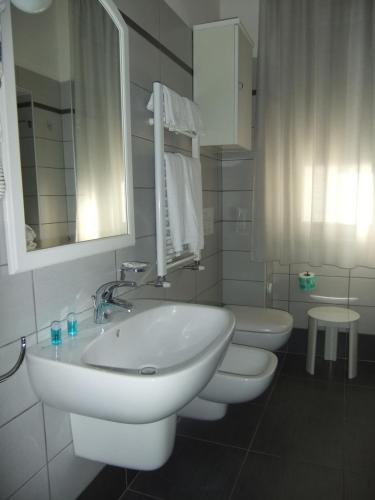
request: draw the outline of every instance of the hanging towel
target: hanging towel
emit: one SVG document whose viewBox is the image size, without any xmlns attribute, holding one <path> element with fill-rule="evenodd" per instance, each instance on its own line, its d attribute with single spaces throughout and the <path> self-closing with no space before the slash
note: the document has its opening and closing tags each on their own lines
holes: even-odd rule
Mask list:
<svg viewBox="0 0 375 500">
<path fill-rule="evenodd" d="M 185 197 L 185 243 L 188 244 L 190 251 L 196 254 L 204 248 L 203 212 L 202 193 L 202 185 L 200 160 L 196 159 L 177 153 L 176 156 L 179 157 L 184 167 L 183 171 L 184 175 Z"/>
<path fill-rule="evenodd" d="M 193 135 L 200 133 L 203 129 L 202 121 L 200 111 L 197 105 L 192 101 L 184 97 L 182 97 L 171 89 L 164 85 L 163 86 L 163 103 L 164 107 L 163 114 L 164 123 L 169 131 L 187 133 Z M 150 111 L 154 111 L 154 98 L 153 93 L 148 101 L 147 108 Z"/>
<path fill-rule="evenodd" d="M 185 184 L 184 165 L 181 159 L 175 153 L 164 153 L 166 172 L 166 189 L 168 208 L 168 215 L 171 238 L 174 251 L 178 254 L 182 252 L 185 241 L 186 209 L 185 211 Z"/>
<path fill-rule="evenodd" d="M 183 99 L 185 104 L 186 112 L 188 127 L 188 131 L 192 132 L 194 135 L 203 134 L 204 130 L 201 113 L 199 108 L 197 104 L 189 99 L 185 97 Z"/>
</svg>

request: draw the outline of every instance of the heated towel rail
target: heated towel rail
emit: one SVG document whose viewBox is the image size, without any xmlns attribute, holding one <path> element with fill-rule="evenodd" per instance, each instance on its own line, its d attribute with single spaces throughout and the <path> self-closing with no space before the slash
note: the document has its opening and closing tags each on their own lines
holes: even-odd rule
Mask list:
<svg viewBox="0 0 375 500">
<path fill-rule="evenodd" d="M 200 252 L 194 254 L 187 250 L 179 255 L 174 252 L 171 238 L 168 227 L 168 212 L 166 186 L 165 164 L 164 155 L 165 151 L 164 132 L 165 125 L 164 120 L 163 85 L 158 82 L 153 82 L 153 105 L 154 117 L 151 121 L 154 126 L 155 168 L 155 190 L 156 212 L 156 238 L 157 260 L 157 286 L 168 286 L 166 279 L 167 272 L 178 267 L 188 265 L 189 269 L 198 270 L 203 270 L 205 267 L 200 265 Z M 200 159 L 200 144 L 199 135 L 191 134 L 187 132 L 179 131 L 178 133 L 191 138 L 192 142 L 192 158 Z"/>
</svg>

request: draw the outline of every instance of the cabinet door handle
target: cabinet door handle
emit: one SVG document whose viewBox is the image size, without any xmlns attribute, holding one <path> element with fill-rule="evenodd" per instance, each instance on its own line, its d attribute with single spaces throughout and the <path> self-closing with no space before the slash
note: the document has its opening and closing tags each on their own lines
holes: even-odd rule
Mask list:
<svg viewBox="0 0 375 500">
<path fill-rule="evenodd" d="M 239 83 L 238 81 L 238 86 L 239 90 L 242 90 L 244 87 L 244 83 L 240 81 Z"/>
</svg>

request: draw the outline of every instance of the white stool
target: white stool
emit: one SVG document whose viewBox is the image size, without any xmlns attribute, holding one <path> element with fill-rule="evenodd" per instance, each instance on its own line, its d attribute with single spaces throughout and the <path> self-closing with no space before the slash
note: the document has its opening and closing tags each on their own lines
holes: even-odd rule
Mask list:
<svg viewBox="0 0 375 500">
<path fill-rule="evenodd" d="M 308 339 L 306 371 L 314 376 L 315 368 L 316 347 L 318 324 L 326 327 L 325 336 L 324 359 L 329 360 L 336 361 L 337 357 L 337 344 L 338 328 L 349 326 L 349 345 L 348 368 L 348 379 L 356 377 L 357 373 L 357 350 L 358 342 L 357 323 L 360 317 L 358 313 L 350 309 L 335 307 L 314 307 L 307 312 L 309 318 Z"/>
</svg>

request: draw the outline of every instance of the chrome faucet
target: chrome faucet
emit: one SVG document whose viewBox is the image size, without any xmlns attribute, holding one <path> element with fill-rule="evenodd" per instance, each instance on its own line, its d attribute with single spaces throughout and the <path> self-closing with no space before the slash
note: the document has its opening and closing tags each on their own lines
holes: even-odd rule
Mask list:
<svg viewBox="0 0 375 500">
<path fill-rule="evenodd" d="M 94 305 L 94 321 L 99 324 L 103 323 L 109 318 L 108 305 L 112 304 L 123 308 L 130 312 L 133 308 L 133 304 L 126 300 L 113 296 L 113 294 L 118 288 L 127 287 L 135 288 L 138 284 L 134 281 L 129 281 L 125 280 L 125 275 L 126 271 L 140 272 L 144 272 L 147 266 L 147 263 L 141 262 L 124 262 L 120 267 L 121 275 L 120 280 L 106 283 L 100 286 L 92 297 Z"/>
</svg>

